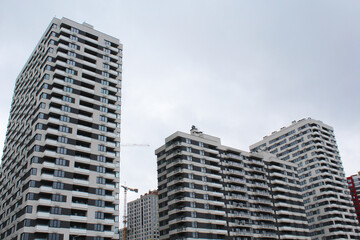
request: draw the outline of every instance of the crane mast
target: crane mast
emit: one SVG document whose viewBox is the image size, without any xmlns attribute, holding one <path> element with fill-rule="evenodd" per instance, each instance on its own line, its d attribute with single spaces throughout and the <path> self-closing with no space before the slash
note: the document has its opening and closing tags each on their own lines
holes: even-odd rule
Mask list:
<svg viewBox="0 0 360 240">
<path fill-rule="evenodd" d="M 138 191 L 138 189 L 131 188 L 124 185 L 121 185 L 121 186 L 124 190 L 124 206 L 123 227 L 123 240 L 127 240 L 127 190 L 132 191 L 137 193 Z"/>
</svg>

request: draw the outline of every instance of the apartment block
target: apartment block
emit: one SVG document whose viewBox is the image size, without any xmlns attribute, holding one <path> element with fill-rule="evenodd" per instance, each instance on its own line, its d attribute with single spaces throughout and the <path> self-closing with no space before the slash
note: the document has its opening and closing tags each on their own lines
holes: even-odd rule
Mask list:
<svg viewBox="0 0 360 240">
<path fill-rule="evenodd" d="M 320 121 L 309 118 L 297 121 L 293 121 L 291 125 L 274 132 L 269 136 L 265 136 L 262 140 L 250 146 L 251 152 L 261 152 L 266 151 L 276 155 L 276 157 L 284 161 L 296 164 L 306 211 L 307 219 L 310 227 L 311 239 L 316 240 L 343 239 L 360 239 L 359 230 L 346 181 L 345 175 L 337 144 L 335 137 L 333 128 Z"/>
<path fill-rule="evenodd" d="M 359 223 L 360 225 L 360 204 L 359 200 L 360 190 L 360 171 L 357 175 L 353 175 L 349 177 L 347 177 L 348 188 L 349 188 L 351 196 L 355 210 L 356 215 Z"/>
<path fill-rule="evenodd" d="M 159 220 L 160 239 L 230 239 L 239 240 L 272 239 L 310 239 L 308 227 L 295 164 L 281 160 L 268 153 L 251 153 L 222 145 L 219 138 L 205 134 L 192 127 L 190 134 L 180 132 L 176 132 L 165 139 L 165 144 L 156 150 L 158 169 Z"/>
<path fill-rule="evenodd" d="M 158 194 L 157 190 L 153 191 L 150 191 L 139 198 L 135 200 L 128 203 L 127 206 L 128 234 L 127 232 L 128 239 L 135 240 L 154 240 L 159 239 L 159 234 L 158 211 Z"/>
<path fill-rule="evenodd" d="M 2 160 L 0 176 L 0 239 L 23 240 L 41 239 L 56 240 L 107 240 L 118 239 L 119 203 L 119 174 L 120 126 L 122 46 L 118 39 L 98 31 L 86 23 L 80 24 L 65 18 L 60 19 L 54 18 L 41 38 L 16 80 Z"/>
</svg>

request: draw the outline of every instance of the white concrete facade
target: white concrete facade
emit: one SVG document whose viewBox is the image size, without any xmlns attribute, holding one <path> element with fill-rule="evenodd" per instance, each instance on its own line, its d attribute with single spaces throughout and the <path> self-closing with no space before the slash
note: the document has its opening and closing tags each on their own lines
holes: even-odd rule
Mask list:
<svg viewBox="0 0 360 240">
<path fill-rule="evenodd" d="M 266 153 L 250 153 L 222 145 L 219 138 L 204 134 L 193 127 L 191 134 L 177 132 L 166 138 L 165 144 L 156 150 L 158 169 L 159 217 L 160 239 L 229 239 L 233 240 L 288 239 L 310 239 L 302 197 L 300 192 L 296 170 L 296 165 L 278 159 L 273 155 Z"/>
<path fill-rule="evenodd" d="M 284 161 L 292 162 L 296 164 L 300 182 L 312 239 L 317 240 L 344 239 L 360 239 L 359 228 L 357 223 L 352 205 L 340 156 L 335 137 L 333 128 L 320 121 L 309 118 L 297 121 L 293 121 L 292 125 L 280 129 L 280 131 L 273 132 L 270 136 L 266 136 L 260 141 L 250 146 L 250 151 L 255 152 L 268 151 Z"/>
<path fill-rule="evenodd" d="M 60 19 L 54 18 L 45 32 L 16 81 L 3 155 L 0 177 L 1 186 L 0 239 L 23 240 L 41 239 L 62 240 L 107 240 L 118 239 L 119 176 L 121 81 L 122 46 L 118 39 L 95 30 L 88 23 L 80 24 L 65 18 Z"/>
</svg>

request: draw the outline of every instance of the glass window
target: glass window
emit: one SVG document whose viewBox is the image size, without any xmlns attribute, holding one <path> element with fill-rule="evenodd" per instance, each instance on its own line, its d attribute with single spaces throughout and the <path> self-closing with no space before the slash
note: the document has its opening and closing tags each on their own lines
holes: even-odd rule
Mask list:
<svg viewBox="0 0 360 240">
<path fill-rule="evenodd" d="M 40 141 L 42 137 L 42 135 L 40 134 L 36 134 L 35 136 L 35 140 L 36 140 Z"/>
<path fill-rule="evenodd" d="M 31 220 L 29 219 L 25 219 L 24 222 L 24 226 L 27 227 L 31 226 Z"/>
<path fill-rule="evenodd" d="M 74 36 L 75 35 L 70 35 L 70 39 L 74 41 L 78 41 L 78 37 Z"/>
<path fill-rule="evenodd" d="M 58 182 L 53 182 L 53 188 L 56 189 L 63 189 L 64 187 L 64 183 Z"/>
<path fill-rule="evenodd" d="M 70 117 L 63 115 L 60 116 L 60 121 L 69 122 L 70 122 Z"/>
<path fill-rule="evenodd" d="M 62 132 L 69 133 L 70 132 L 70 128 L 66 126 L 59 126 L 59 131 Z"/>
<path fill-rule="evenodd" d="M 98 150 L 104 152 L 106 152 L 107 149 L 106 146 L 102 145 L 98 145 Z"/>
<path fill-rule="evenodd" d="M 59 177 L 65 177 L 65 172 L 61 170 L 54 170 L 54 176 Z"/>
<path fill-rule="evenodd" d="M 99 125 L 99 130 L 102 131 L 107 132 L 107 127 L 102 125 Z"/>
<path fill-rule="evenodd" d="M 63 101 L 69 102 L 72 103 L 73 102 L 73 98 L 68 96 L 63 96 Z M 72 88 L 68 88 L 71 89 L 71 93 L 72 92 Z M 64 90 L 68 92 L 70 91 L 66 90 Z"/>
<path fill-rule="evenodd" d="M 78 49 L 78 45 L 71 43 L 69 43 L 69 47 L 76 50 Z"/>
<path fill-rule="evenodd" d="M 101 200 L 95 200 L 95 206 L 100 207 L 105 207 L 105 201 Z"/>
<path fill-rule="evenodd" d="M 103 76 L 109 78 L 110 76 L 111 75 L 107 72 L 104 72 L 103 70 L 102 75 Z"/>
<path fill-rule="evenodd" d="M 107 141 L 107 137 L 103 135 L 98 135 L 98 140 L 101 141 L 106 142 Z"/>
<path fill-rule="evenodd" d="M 100 115 L 99 118 L 100 121 L 104 122 L 108 122 L 108 118 L 106 116 Z"/>
<path fill-rule="evenodd" d="M 94 224 L 94 230 L 97 231 L 104 231 L 104 226 L 100 224 Z"/>
<path fill-rule="evenodd" d="M 30 206 L 26 206 L 26 208 L 25 212 L 28 213 L 32 213 L 33 207 L 34 206 L 28 205 Z"/>
<path fill-rule="evenodd" d="M 37 173 L 37 169 L 36 168 L 32 168 L 30 171 L 31 176 L 32 175 L 36 175 Z"/>
<path fill-rule="evenodd" d="M 100 97 L 100 101 L 104 103 L 108 103 L 108 99 L 104 97 Z"/>
<path fill-rule="evenodd" d="M 52 227 L 56 228 L 60 228 L 61 222 L 62 221 L 56 220 L 50 220 L 49 226 Z"/>
<path fill-rule="evenodd" d="M 79 30 L 73 27 L 71 27 L 71 32 L 78 34 L 79 32 Z"/>
<path fill-rule="evenodd" d="M 32 180 L 30 181 L 29 182 L 29 186 L 32 187 L 36 187 L 36 181 Z"/>
<path fill-rule="evenodd" d="M 108 108 L 106 107 L 100 106 L 100 111 L 102 112 L 106 112 L 107 113 L 108 112 Z"/>
<path fill-rule="evenodd" d="M 46 108 L 46 104 L 44 103 L 40 103 L 40 108 L 45 109 Z"/>
<path fill-rule="evenodd" d="M 62 213 L 62 208 L 58 207 L 51 207 L 50 213 L 52 214 L 56 214 L 61 215 Z"/>
<path fill-rule="evenodd" d="M 74 52 L 69 51 L 68 54 L 71 58 L 72 57 L 76 58 L 77 54 Z"/>
<path fill-rule="evenodd" d="M 65 72 L 69 74 L 76 75 L 76 71 L 72 69 L 66 68 Z"/>
<path fill-rule="evenodd" d="M 73 85 L 74 81 L 72 78 L 66 77 L 65 77 L 65 82 L 72 83 Z"/>
<path fill-rule="evenodd" d="M 95 219 L 104 219 L 104 213 L 102 212 L 95 212 Z"/>
<path fill-rule="evenodd" d="M 111 42 L 110 41 L 104 40 L 104 44 L 110 46 L 111 46 Z"/>
<path fill-rule="evenodd" d="M 58 142 L 64 143 L 68 143 L 68 138 L 67 137 L 59 136 L 58 137 Z"/>
<path fill-rule="evenodd" d="M 64 87 L 64 91 L 67 92 L 72 93 L 73 92 L 73 88 L 65 86 Z"/>
<path fill-rule="evenodd" d="M 76 62 L 71 60 L 67 60 L 67 64 L 72 65 L 70 66 L 75 66 L 76 64 Z"/>
<path fill-rule="evenodd" d="M 67 201 L 66 200 L 66 197 L 62 195 L 58 194 L 53 194 L 52 197 L 52 201 L 63 202 Z"/>
<path fill-rule="evenodd" d="M 96 189 L 96 195 L 100 195 L 104 196 L 105 194 L 105 189 L 103 189 L 99 188 L 101 189 Z"/>
<path fill-rule="evenodd" d="M 62 240 L 63 239 L 63 235 L 62 234 L 50 233 L 49 232 L 48 239 L 49 240 Z"/>
<path fill-rule="evenodd" d="M 31 163 L 38 163 L 39 161 L 39 157 L 35 157 L 37 156 L 33 157 L 31 160 Z"/>
<path fill-rule="evenodd" d="M 106 161 L 106 157 L 104 156 L 98 155 L 97 158 L 98 161 L 101 162 L 105 162 Z"/>
<path fill-rule="evenodd" d="M 106 184 L 106 179 L 101 177 L 97 177 L 96 179 L 96 183 L 99 184 Z"/>
<path fill-rule="evenodd" d="M 106 170 L 105 167 L 97 166 L 97 172 L 104 173 L 105 173 Z"/>
<path fill-rule="evenodd" d="M 57 158 L 55 162 L 56 165 L 67 166 L 68 166 L 68 161 L 60 158 Z"/>
</svg>

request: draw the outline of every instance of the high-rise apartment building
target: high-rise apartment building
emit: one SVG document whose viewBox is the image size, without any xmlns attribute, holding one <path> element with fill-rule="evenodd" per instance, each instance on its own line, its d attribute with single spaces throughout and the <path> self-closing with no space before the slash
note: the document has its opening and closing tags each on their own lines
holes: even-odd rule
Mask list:
<svg viewBox="0 0 360 240">
<path fill-rule="evenodd" d="M 356 216 L 357 214 L 357 219 L 360 225 L 360 203 L 359 199 L 360 193 L 360 171 L 357 175 L 353 175 L 349 177 L 347 177 L 348 187 L 350 191 L 351 196 L 355 210 Z"/>
<path fill-rule="evenodd" d="M 135 240 L 154 240 L 159 239 L 158 209 L 158 191 L 149 191 L 149 193 L 144 194 L 139 198 L 135 200 L 128 203 L 127 206 L 128 234 L 127 232 L 128 239 Z"/>
<path fill-rule="evenodd" d="M 340 239 L 360 239 L 358 224 L 356 220 L 340 156 L 335 137 L 333 128 L 320 121 L 309 118 L 293 122 L 291 126 L 281 128 L 280 131 L 274 132 L 269 136 L 265 136 L 262 141 L 250 146 L 251 152 L 267 151 L 275 155 L 282 160 L 296 164 L 300 182 L 312 239 L 317 240 Z"/>
<path fill-rule="evenodd" d="M 54 18 L 19 75 L 16 82 L 3 153 L 0 177 L 1 186 L 0 193 L 0 239 L 23 240 L 39 239 L 58 240 L 106 240 L 117 239 L 118 221 L 119 165 L 122 46 L 118 39 L 95 30 L 88 24 L 79 24 L 65 18 L 60 19 Z"/>
<path fill-rule="evenodd" d="M 160 239 L 229 239 L 236 240 L 277 239 L 309 239 L 308 234 L 309 232 L 295 164 L 280 160 L 268 153 L 250 153 L 222 145 L 219 138 L 204 134 L 193 127 L 190 134 L 177 132 L 166 138 L 165 144 L 156 150 L 158 169 L 159 220 Z"/>
</svg>

